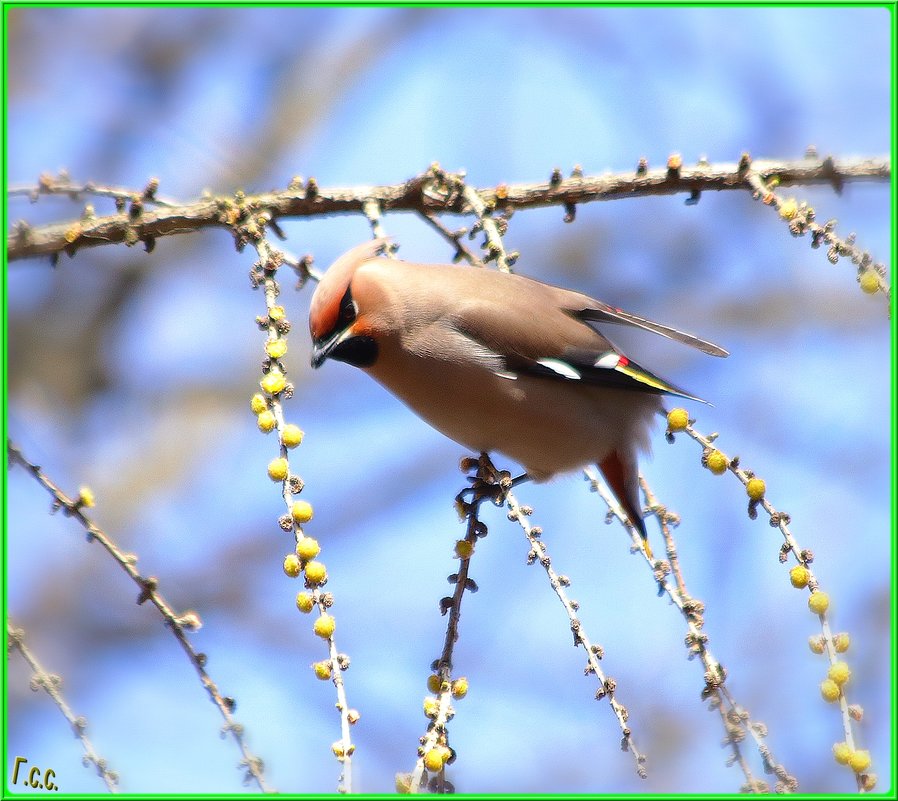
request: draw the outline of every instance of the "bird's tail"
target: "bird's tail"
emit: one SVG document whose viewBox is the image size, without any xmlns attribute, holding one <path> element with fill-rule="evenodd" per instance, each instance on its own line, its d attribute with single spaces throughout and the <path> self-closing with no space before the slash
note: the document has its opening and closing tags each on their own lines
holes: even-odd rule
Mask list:
<svg viewBox="0 0 898 801">
<path fill-rule="evenodd" d="M 647 532 L 639 501 L 638 469 L 634 453 L 615 450 L 598 464 L 599 468 L 630 521 L 640 534 L 646 554 L 651 560 L 653 556 L 647 537 Z"/>
</svg>

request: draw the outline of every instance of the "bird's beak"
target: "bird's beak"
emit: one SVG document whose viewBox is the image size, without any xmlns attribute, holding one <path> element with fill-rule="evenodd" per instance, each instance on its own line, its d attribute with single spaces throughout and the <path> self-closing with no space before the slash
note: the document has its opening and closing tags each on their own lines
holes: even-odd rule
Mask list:
<svg viewBox="0 0 898 801">
<path fill-rule="evenodd" d="M 328 338 L 313 342 L 313 346 L 311 358 L 311 364 L 312 368 L 317 369 L 341 343 L 353 335 L 350 327 L 335 333 Z"/>
</svg>

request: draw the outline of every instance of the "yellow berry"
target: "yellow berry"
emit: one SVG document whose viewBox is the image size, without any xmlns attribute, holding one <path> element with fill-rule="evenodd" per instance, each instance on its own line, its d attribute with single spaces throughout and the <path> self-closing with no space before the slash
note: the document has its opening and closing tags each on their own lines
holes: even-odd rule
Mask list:
<svg viewBox="0 0 898 801">
<path fill-rule="evenodd" d="M 258 415 L 267 409 L 267 402 L 264 396 L 258 393 L 251 398 L 251 409 L 254 414 Z"/>
<path fill-rule="evenodd" d="M 321 584 L 326 580 L 327 576 L 325 565 L 317 561 L 310 561 L 305 566 L 305 577 L 311 586 L 316 586 Z"/>
<path fill-rule="evenodd" d="M 797 588 L 802 589 L 807 586 L 810 578 L 810 573 L 808 569 L 801 565 L 799 565 L 792 568 L 789 575 L 792 585 Z"/>
<path fill-rule="evenodd" d="M 299 558 L 293 553 L 286 555 L 283 562 L 283 569 L 286 575 L 292 578 L 294 578 L 298 576 L 301 570 L 301 564 Z"/>
<path fill-rule="evenodd" d="M 287 340 L 280 338 L 277 339 L 270 339 L 266 341 L 265 348 L 266 354 L 273 359 L 279 359 L 287 352 Z"/>
<path fill-rule="evenodd" d="M 321 680 L 326 680 L 331 678 L 332 674 L 332 663 L 326 659 L 312 664 L 313 670 L 317 678 Z"/>
<path fill-rule="evenodd" d="M 429 718 L 435 718 L 438 713 L 439 708 L 439 704 L 436 698 L 431 697 L 427 697 L 424 699 L 423 706 L 425 716 Z"/>
<path fill-rule="evenodd" d="M 762 479 L 756 478 L 751 478 L 746 485 L 746 490 L 749 497 L 752 501 L 759 501 L 764 497 L 766 490 L 766 484 Z"/>
<path fill-rule="evenodd" d="M 824 700 L 828 702 L 834 702 L 839 699 L 841 692 L 839 685 L 831 679 L 825 679 L 820 685 L 821 694 Z"/>
<path fill-rule="evenodd" d="M 453 681 L 451 691 L 454 698 L 459 699 L 464 698 L 468 691 L 468 681 L 466 677 L 461 677 Z"/>
<path fill-rule="evenodd" d="M 313 559 L 320 553 L 320 544 L 312 537 L 303 536 L 298 540 L 295 551 L 302 561 L 307 562 Z"/>
<path fill-rule="evenodd" d="M 284 375 L 280 370 L 273 369 L 264 375 L 260 382 L 260 385 L 264 391 L 271 395 L 275 395 L 283 390 L 286 384 L 286 379 Z"/>
<path fill-rule="evenodd" d="M 847 663 L 842 661 L 832 664 L 828 672 L 828 678 L 841 687 L 843 685 L 850 679 L 851 671 Z"/>
<path fill-rule="evenodd" d="M 455 545 L 455 550 L 456 556 L 462 559 L 469 559 L 474 551 L 474 544 L 466 540 L 458 540 Z"/>
<path fill-rule="evenodd" d="M 870 269 L 866 269 L 859 275 L 859 283 L 862 291 L 868 294 L 874 294 L 879 290 L 880 286 L 879 277 L 875 270 Z"/>
<path fill-rule="evenodd" d="M 673 432 L 685 430 L 689 421 L 688 412 L 683 408 L 675 408 L 668 413 L 667 417 L 668 429 Z"/>
<path fill-rule="evenodd" d="M 814 635 L 809 638 L 809 646 L 812 653 L 821 654 L 825 651 L 825 644 L 822 635 Z"/>
<path fill-rule="evenodd" d="M 783 202 L 782 202 L 779 208 L 779 214 L 783 219 L 788 220 L 792 219 L 796 215 L 798 208 L 796 201 L 793 199 L 789 199 Z"/>
<path fill-rule="evenodd" d="M 272 306 L 269 310 L 269 318 L 274 321 L 284 318 L 286 313 L 283 306 L 278 305 Z"/>
<path fill-rule="evenodd" d="M 289 465 L 286 459 L 282 458 L 276 458 L 269 463 L 268 468 L 268 476 L 274 481 L 282 481 L 287 478 L 289 471 Z"/>
<path fill-rule="evenodd" d="M 88 508 L 94 507 L 95 503 L 95 496 L 92 490 L 86 486 L 79 487 L 78 505 Z"/>
<path fill-rule="evenodd" d="M 424 760 L 424 764 L 428 771 L 435 773 L 441 771 L 448 756 L 448 749 L 445 749 L 446 753 L 444 757 L 444 747 L 439 746 L 429 750 L 425 755 Z"/>
<path fill-rule="evenodd" d="M 827 611 L 829 604 L 829 600 L 828 595 L 824 592 L 818 591 L 813 593 L 812 593 L 808 601 L 809 609 L 816 614 L 821 615 Z"/>
<path fill-rule="evenodd" d="M 304 435 L 302 430 L 297 426 L 292 424 L 285 425 L 281 434 L 281 441 L 285 447 L 292 448 L 301 444 Z"/>
<path fill-rule="evenodd" d="M 835 650 L 840 653 L 847 651 L 850 645 L 850 638 L 848 633 L 844 632 L 836 633 L 833 638 Z"/>
<path fill-rule="evenodd" d="M 847 764 L 857 773 L 863 772 L 871 765 L 871 757 L 869 751 L 865 750 L 857 750 L 852 753 L 849 758 Z"/>
<path fill-rule="evenodd" d="M 427 682 L 427 688 L 430 692 L 435 693 L 439 693 L 441 685 L 441 680 L 439 676 L 435 674 L 433 674 L 428 677 Z"/>
<path fill-rule="evenodd" d="M 724 454 L 717 450 L 713 450 L 707 457 L 707 466 L 710 471 L 716 475 L 720 475 L 727 471 L 728 462 Z"/>
<path fill-rule="evenodd" d="M 297 523 L 302 524 L 311 520 L 313 516 L 313 509 L 310 503 L 300 500 L 298 500 L 293 503 L 291 510 L 292 516 Z"/>
<path fill-rule="evenodd" d="M 296 598 L 296 605 L 299 610 L 304 613 L 308 613 L 311 612 L 315 605 L 313 597 L 307 592 L 298 592 Z"/>
<path fill-rule="evenodd" d="M 397 773 L 395 776 L 395 787 L 397 794 L 410 794 L 412 777 L 410 773 Z"/>
<path fill-rule="evenodd" d="M 845 765 L 848 764 L 852 754 L 854 753 L 850 746 L 845 742 L 840 742 L 833 745 L 832 749 L 834 758 L 837 763 Z"/>
<path fill-rule="evenodd" d="M 330 614 L 323 614 L 316 619 L 313 627 L 314 633 L 319 637 L 327 639 L 334 633 L 335 627 L 335 619 Z"/>
<path fill-rule="evenodd" d="M 274 429 L 276 425 L 276 419 L 274 413 L 269 410 L 265 410 L 258 414 L 257 421 L 257 425 L 262 432 L 267 433 Z"/>
</svg>

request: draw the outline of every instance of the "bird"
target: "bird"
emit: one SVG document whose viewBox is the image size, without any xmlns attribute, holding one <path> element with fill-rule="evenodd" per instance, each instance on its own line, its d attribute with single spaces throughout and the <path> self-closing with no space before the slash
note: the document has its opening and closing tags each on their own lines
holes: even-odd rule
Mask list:
<svg viewBox="0 0 898 801">
<path fill-rule="evenodd" d="M 311 366 L 318 369 L 326 360 L 340 361 L 364 370 L 431 426 L 473 452 L 498 452 L 520 464 L 529 478 L 539 482 L 596 464 L 652 558 L 638 493 L 638 454 L 650 451 L 650 434 L 655 415 L 663 413 L 662 394 L 704 402 L 632 361 L 595 327 L 599 324 L 629 325 L 659 334 L 715 356 L 729 355 L 725 349 L 701 338 L 616 308 L 586 295 L 518 274 L 456 264 L 419 264 L 380 255 L 390 241 L 379 237 L 352 248 L 337 258 L 318 283 L 310 304 Z"/>
</svg>

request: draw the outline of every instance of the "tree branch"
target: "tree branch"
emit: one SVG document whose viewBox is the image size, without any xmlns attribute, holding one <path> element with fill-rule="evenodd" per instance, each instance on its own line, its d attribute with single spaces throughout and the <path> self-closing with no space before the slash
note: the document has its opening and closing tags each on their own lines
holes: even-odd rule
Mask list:
<svg viewBox="0 0 898 801">
<path fill-rule="evenodd" d="M 34 227 L 24 221 L 15 224 L 9 234 L 7 248 L 9 261 L 41 256 L 56 258 L 62 253 L 73 254 L 83 248 L 123 242 L 132 246 L 142 241 L 149 250 L 157 237 L 188 233 L 209 227 L 232 228 L 247 216 L 266 210 L 273 219 L 361 213 L 367 202 L 376 201 L 382 212 L 409 211 L 427 215 L 472 213 L 468 201 L 437 164 L 426 172 L 401 184 L 328 189 L 319 187 L 314 177 L 303 183 L 296 179 L 286 190 L 238 197 L 206 197 L 194 202 L 168 207 L 147 208 L 143 203 L 132 203 L 120 213 Z M 739 163 L 712 164 L 702 161 L 690 168 L 672 156 L 665 167 L 651 170 L 641 161 L 635 172 L 583 177 L 577 170 L 570 178 L 562 178 L 557 169 L 546 183 L 506 185 L 475 190 L 488 210 L 511 210 L 555 205 L 565 207 L 568 215 L 577 203 L 654 195 L 686 193 L 693 204 L 703 191 L 748 190 L 747 172 L 766 180 L 776 178 L 779 186 L 829 184 L 838 192 L 846 181 L 881 181 L 890 179 L 890 161 L 887 157 L 840 160 L 813 156 L 797 161 L 753 161 L 745 154 Z"/>
</svg>

